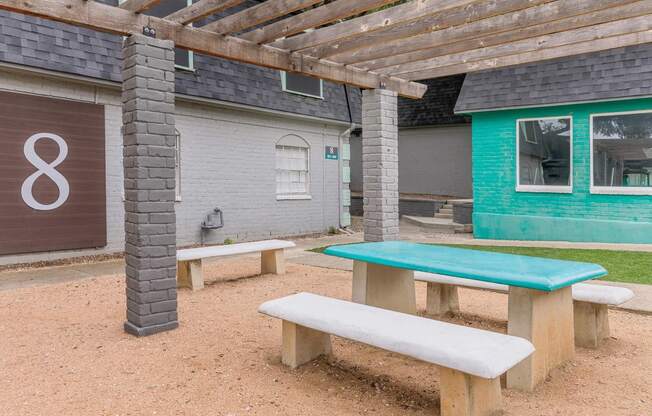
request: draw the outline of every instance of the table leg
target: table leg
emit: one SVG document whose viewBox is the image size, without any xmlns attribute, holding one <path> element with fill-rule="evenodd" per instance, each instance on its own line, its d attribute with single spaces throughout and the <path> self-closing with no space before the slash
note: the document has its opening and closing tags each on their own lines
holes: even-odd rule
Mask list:
<svg viewBox="0 0 652 416">
<path fill-rule="evenodd" d="M 511 286 L 509 290 L 508 323 L 508 334 L 521 337 L 531 341 L 536 350 L 533 354 L 507 372 L 507 387 L 530 391 L 539 383 L 545 380 L 551 370 L 574 358 L 574 331 L 572 290 L 570 286 L 556 291 L 547 292 L 515 287 Z"/>
<path fill-rule="evenodd" d="M 354 261 L 353 276 L 352 301 L 404 313 L 416 314 L 416 306 L 414 276 L 413 271 L 395 268 L 368 263 Z"/>
</svg>

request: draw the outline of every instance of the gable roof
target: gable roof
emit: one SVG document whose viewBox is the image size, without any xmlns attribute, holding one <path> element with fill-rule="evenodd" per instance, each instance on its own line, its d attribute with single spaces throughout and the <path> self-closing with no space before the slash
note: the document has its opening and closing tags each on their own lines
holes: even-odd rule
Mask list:
<svg viewBox="0 0 652 416">
<path fill-rule="evenodd" d="M 427 85 L 428 89 L 422 99 L 417 100 L 400 97 L 398 101 L 399 123 L 399 127 L 409 127 L 432 126 L 446 124 L 452 124 L 469 123 L 471 119 L 467 116 L 454 114 L 454 108 L 462 85 L 464 81 L 465 75 L 461 74 L 422 81 L 422 83 Z"/>
<path fill-rule="evenodd" d="M 561 104 L 652 96 L 652 43 L 557 59 L 538 63 L 468 74 L 464 83 L 455 108 L 455 113 L 463 113 L 519 107 L 532 107 Z"/>
</svg>

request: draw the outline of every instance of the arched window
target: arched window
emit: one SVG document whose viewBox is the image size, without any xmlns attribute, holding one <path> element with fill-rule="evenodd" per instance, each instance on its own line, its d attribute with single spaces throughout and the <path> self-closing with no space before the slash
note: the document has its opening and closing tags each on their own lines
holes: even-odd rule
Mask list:
<svg viewBox="0 0 652 416">
<path fill-rule="evenodd" d="M 304 139 L 296 135 L 289 135 L 280 139 L 276 144 L 276 179 L 277 199 L 301 199 L 309 197 L 310 174 L 309 169 L 309 145 Z"/>
</svg>

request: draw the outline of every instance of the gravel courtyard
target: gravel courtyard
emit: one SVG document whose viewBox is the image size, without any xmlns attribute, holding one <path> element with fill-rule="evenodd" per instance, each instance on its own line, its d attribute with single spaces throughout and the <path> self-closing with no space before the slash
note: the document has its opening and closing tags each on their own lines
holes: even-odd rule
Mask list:
<svg viewBox="0 0 652 416">
<path fill-rule="evenodd" d="M 178 330 L 139 339 L 124 333 L 124 276 L 112 275 L 66 283 L 0 292 L 0 415 L 361 415 L 439 415 L 438 370 L 434 366 L 334 337 L 334 355 L 291 371 L 280 364 L 280 322 L 257 313 L 260 302 L 303 290 L 344 299 L 350 298 L 351 278 L 348 272 L 289 264 L 286 276 L 257 276 L 259 265 L 257 259 L 241 258 L 207 266 L 206 275 L 211 281 L 202 292 L 179 291 L 179 312 L 181 325 Z M 558 415 L 649 416 L 652 412 L 652 317 L 610 310 L 613 337 L 599 350 L 578 349 L 575 361 L 552 373 L 548 381 L 532 393 L 503 390 L 505 414 L 523 416 Z M 507 296 L 464 290 L 460 292 L 463 314 L 451 321 L 502 332 L 506 330 Z M 425 304 L 425 285 L 418 285 L 417 301 L 421 311 Z"/>
</svg>

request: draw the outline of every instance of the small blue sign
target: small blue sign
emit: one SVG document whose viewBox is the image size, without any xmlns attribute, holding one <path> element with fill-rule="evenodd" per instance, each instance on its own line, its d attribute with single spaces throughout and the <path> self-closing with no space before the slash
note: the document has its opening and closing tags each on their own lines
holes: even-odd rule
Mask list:
<svg viewBox="0 0 652 416">
<path fill-rule="evenodd" d="M 339 151 L 338 147 L 330 146 L 326 146 L 325 149 L 325 159 L 330 160 L 338 160 L 339 158 Z"/>
</svg>

